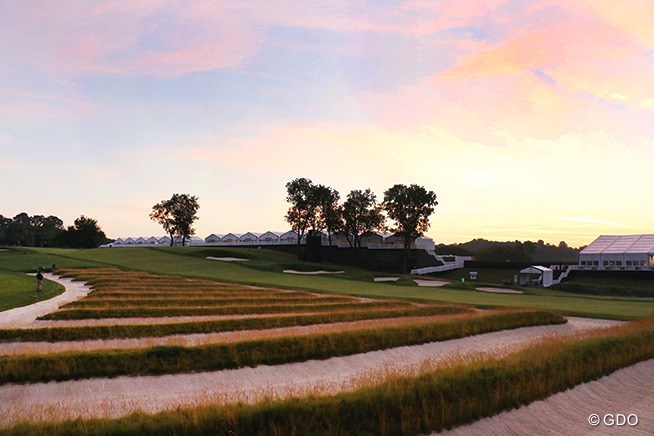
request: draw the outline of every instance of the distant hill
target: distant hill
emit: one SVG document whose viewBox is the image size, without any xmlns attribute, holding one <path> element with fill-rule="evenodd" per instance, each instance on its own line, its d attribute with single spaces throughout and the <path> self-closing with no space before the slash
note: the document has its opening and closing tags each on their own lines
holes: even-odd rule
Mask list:
<svg viewBox="0 0 654 436">
<path fill-rule="evenodd" d="M 477 260 L 481 261 L 502 262 L 507 261 L 529 263 L 541 263 L 545 264 L 577 262 L 580 248 L 571 248 L 563 241 L 557 245 L 553 245 L 540 240 L 536 242 L 528 241 L 508 241 L 504 242 L 487 240 L 479 238 L 464 243 L 446 244 L 438 244 L 435 248 L 436 254 L 448 254 L 472 256 Z"/>
</svg>

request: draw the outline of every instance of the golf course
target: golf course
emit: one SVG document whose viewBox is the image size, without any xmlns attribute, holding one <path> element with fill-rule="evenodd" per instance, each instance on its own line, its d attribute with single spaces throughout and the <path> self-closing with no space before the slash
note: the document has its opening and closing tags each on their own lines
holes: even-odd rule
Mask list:
<svg viewBox="0 0 654 436">
<path fill-rule="evenodd" d="M 464 426 L 518 407 L 515 413 L 529 413 L 538 404 L 556 400 L 554 396 L 628 372 L 625 377 L 651 378 L 654 354 L 654 298 L 585 295 L 540 288 L 506 287 L 496 282 L 501 272 L 481 271 L 479 281 L 459 281 L 468 271 L 454 271 L 436 278 L 389 274 L 335 264 L 301 262 L 293 255 L 261 249 L 200 247 L 84 249 L 6 248 L 0 254 L 0 434 L 292 434 L 426 434 L 456 428 L 465 435 Z M 637 411 L 650 401 L 649 394 L 631 386 L 620 401 Z M 639 431 L 651 428 L 654 417 L 646 407 L 639 414 Z M 40 266 L 46 269 L 43 291 L 36 293 L 34 273 Z M 566 424 L 580 431 L 590 430 L 585 414 Z M 501 421 L 485 428 L 502 434 Z"/>
</svg>

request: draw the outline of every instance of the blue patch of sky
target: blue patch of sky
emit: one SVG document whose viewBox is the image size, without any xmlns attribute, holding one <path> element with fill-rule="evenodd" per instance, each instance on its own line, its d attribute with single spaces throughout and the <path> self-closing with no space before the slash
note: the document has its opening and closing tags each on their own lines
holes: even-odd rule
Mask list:
<svg viewBox="0 0 654 436">
<path fill-rule="evenodd" d="M 346 34 L 322 29 L 308 29 L 296 27 L 277 27 L 271 29 L 267 45 L 250 68 L 251 71 L 265 72 L 272 75 L 286 76 L 296 80 L 326 83 L 335 85 L 344 83 L 355 89 L 368 90 L 395 90 L 400 85 L 413 83 L 446 68 L 453 60 L 440 44 L 435 44 L 433 36 L 415 36 L 390 35 L 373 32 L 359 32 Z"/>
<path fill-rule="evenodd" d="M 643 56 L 653 62 L 654 62 L 654 50 L 646 50 L 642 52 Z"/>
<path fill-rule="evenodd" d="M 543 71 L 543 70 L 539 69 L 535 69 L 531 71 L 533 72 L 533 74 L 539 79 L 551 85 L 557 85 L 558 83 L 554 78 Z"/>
</svg>

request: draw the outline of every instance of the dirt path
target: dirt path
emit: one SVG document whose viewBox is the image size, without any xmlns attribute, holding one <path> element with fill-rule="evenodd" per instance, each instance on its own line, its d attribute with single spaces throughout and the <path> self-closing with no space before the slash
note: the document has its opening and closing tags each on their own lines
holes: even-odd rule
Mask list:
<svg viewBox="0 0 654 436">
<path fill-rule="evenodd" d="M 453 340 L 372 352 L 318 361 L 210 372 L 147 377 L 121 377 L 115 378 L 0 386 L 0 427 L 12 426 L 23 420 L 59 420 L 98 417 L 118 417 L 140 410 L 151 413 L 187 406 L 241 401 L 256 402 L 266 397 L 279 398 L 292 395 L 329 394 L 344 390 L 350 390 L 381 380 L 394 373 L 414 373 L 427 365 L 436 366 L 466 358 L 504 355 L 526 346 L 536 340 L 557 335 L 573 335 L 590 329 L 614 325 L 613 321 L 571 318 L 569 322 L 561 325 L 530 327 L 485 334 Z"/>
<path fill-rule="evenodd" d="M 569 390 L 512 411 L 502 413 L 441 434 L 451 436 L 476 436 L 522 434 L 557 434 L 580 435 L 654 435 L 654 358 L 617 371 L 610 375 L 595 381 L 583 384 Z M 597 414 L 603 420 L 607 414 L 637 415 L 638 425 L 606 425 L 603 421 L 594 427 L 588 422 L 590 414 Z M 635 419 L 630 416 L 630 422 L 634 423 Z"/>
<path fill-rule="evenodd" d="M 27 326 L 34 322 L 38 317 L 55 312 L 62 305 L 81 299 L 89 293 L 92 289 L 81 282 L 76 282 L 71 279 L 65 278 L 61 278 L 50 273 L 44 273 L 44 278 L 57 282 L 65 287 L 65 292 L 48 300 L 40 301 L 30 305 L 4 311 L 0 313 L 0 328 L 14 328 Z"/>
</svg>

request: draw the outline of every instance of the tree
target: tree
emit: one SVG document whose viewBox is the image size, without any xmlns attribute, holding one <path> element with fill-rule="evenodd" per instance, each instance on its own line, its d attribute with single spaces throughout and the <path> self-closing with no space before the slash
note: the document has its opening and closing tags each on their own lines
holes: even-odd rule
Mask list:
<svg viewBox="0 0 654 436">
<path fill-rule="evenodd" d="M 396 225 L 388 230 L 404 239 L 402 260 L 403 272 L 408 274 L 408 257 L 411 245 L 417 238 L 423 236 L 430 226 L 429 217 L 434 213 L 434 208 L 438 203 L 436 200 L 436 194 L 432 191 L 427 191 L 424 187 L 414 184 L 408 186 L 401 184 L 397 184 L 385 191 L 384 196 L 383 207 L 389 218 L 393 220 Z"/>
<path fill-rule="evenodd" d="M 171 243 L 171 247 L 174 243 L 174 237 L 182 237 L 182 246 L 185 246 L 185 242 L 196 232 L 192 226 L 194 221 L 198 220 L 197 213 L 199 208 L 198 197 L 187 194 L 174 194 L 170 199 L 161 201 L 153 206 L 152 211 L 149 216 L 153 220 L 161 224 L 165 232 L 170 235 Z"/>
<path fill-rule="evenodd" d="M 321 231 L 326 230 L 328 237 L 330 247 L 331 245 L 331 235 L 342 228 L 342 219 L 341 210 L 338 204 L 341 195 L 333 188 L 322 185 L 315 185 L 312 190 L 310 197 L 310 201 L 314 209 L 314 216 L 311 222 L 313 230 Z"/>
<path fill-rule="evenodd" d="M 381 212 L 381 207 L 377 205 L 375 195 L 369 188 L 364 191 L 358 190 L 352 190 L 348 195 L 342 209 L 343 221 L 343 227 L 350 246 L 356 249 L 361 247 L 361 238 L 365 233 L 384 229 L 384 217 Z"/>
<path fill-rule="evenodd" d="M 103 231 L 98 225 L 97 220 L 82 215 L 82 216 L 74 221 L 74 226 L 70 226 L 64 231 L 58 234 L 55 238 L 55 245 L 58 245 L 71 248 L 95 248 L 109 241 Z"/>
<path fill-rule="evenodd" d="M 315 224 L 315 203 L 312 198 L 315 187 L 310 179 L 304 178 L 297 178 L 286 184 L 287 195 L 286 200 L 291 205 L 288 210 L 285 219 L 290 225 L 292 230 L 297 233 L 297 245 L 298 255 L 300 252 L 300 245 L 301 239 L 311 224 Z"/>
</svg>

